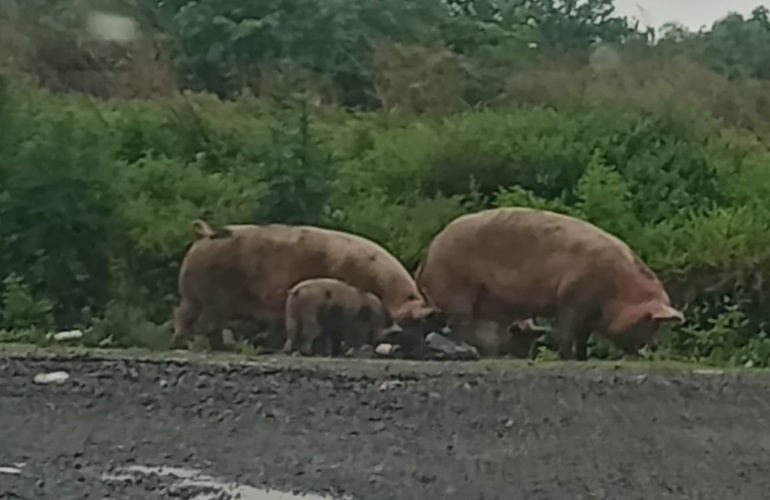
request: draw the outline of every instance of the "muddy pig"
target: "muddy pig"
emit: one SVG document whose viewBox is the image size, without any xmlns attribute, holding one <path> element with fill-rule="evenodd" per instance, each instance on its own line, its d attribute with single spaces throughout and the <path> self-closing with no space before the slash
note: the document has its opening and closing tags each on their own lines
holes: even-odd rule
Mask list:
<svg viewBox="0 0 770 500">
<path fill-rule="evenodd" d="M 314 346 L 317 340 L 323 340 L 325 355 L 330 356 L 340 356 L 343 341 L 346 349 L 358 350 L 368 345 L 373 347 L 382 342 L 388 340 L 391 334 L 396 334 L 402 331 L 399 325 L 392 320 L 390 315 L 378 297 L 371 293 L 362 291 L 339 280 L 328 278 L 318 278 L 303 281 L 291 288 L 288 294 L 285 311 L 286 325 L 286 341 L 283 353 L 290 354 L 298 348 L 301 354 L 310 355 L 314 353 Z"/>
<path fill-rule="evenodd" d="M 533 358 L 535 354 L 534 349 L 536 341 L 546 332 L 545 328 L 536 325 L 531 319 L 516 321 L 507 326 L 496 321 L 477 319 L 463 325 L 459 331 L 451 331 L 449 337 L 455 340 L 466 342 L 478 350 L 480 357 L 492 357 L 509 356 L 517 358 Z"/>
<path fill-rule="evenodd" d="M 418 286 L 427 299 L 443 311 L 454 329 L 474 319 L 486 319 L 508 324 L 521 319 L 538 316 L 556 318 L 555 334 L 560 359 L 587 359 L 587 339 L 593 331 L 604 336 L 630 354 L 646 344 L 654 344 L 660 323 L 685 321 L 683 314 L 672 306 L 668 295 L 658 278 L 623 241 L 586 221 L 548 211 L 525 208 L 497 208 L 461 216 L 452 221 L 434 237 L 416 274 Z"/>
<path fill-rule="evenodd" d="M 175 332 L 172 343 L 177 347 L 195 331 L 207 334 L 213 347 L 221 345 L 221 325 L 227 320 L 240 317 L 267 323 L 272 330 L 283 333 L 286 296 L 290 288 L 301 281 L 312 278 L 325 277 L 338 279 L 380 298 L 393 319 L 403 327 L 408 324 L 418 327 L 430 318 L 434 311 L 425 303 L 412 277 L 399 261 L 380 245 L 360 236 L 311 226 L 267 225 L 229 225 L 214 231 L 202 219 L 193 223 L 195 239 L 181 263 L 178 284 L 180 302 L 174 311 Z"/>
</svg>

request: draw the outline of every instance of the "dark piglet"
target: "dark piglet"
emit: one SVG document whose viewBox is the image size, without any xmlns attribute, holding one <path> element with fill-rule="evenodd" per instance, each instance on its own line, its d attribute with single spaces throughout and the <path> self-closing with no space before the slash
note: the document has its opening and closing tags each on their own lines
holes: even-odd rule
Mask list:
<svg viewBox="0 0 770 500">
<path fill-rule="evenodd" d="M 286 328 L 286 341 L 283 352 L 289 354 L 297 350 L 304 355 L 318 354 L 313 347 L 321 343 L 323 353 L 328 356 L 338 356 L 345 350 L 352 349 L 356 351 L 368 346 L 374 347 L 381 342 L 389 340 L 390 336 L 402 332 L 401 327 L 393 321 L 390 315 L 378 297 L 371 293 L 362 291 L 339 280 L 328 278 L 318 278 L 303 281 L 294 286 L 289 292 L 285 308 Z"/>
</svg>

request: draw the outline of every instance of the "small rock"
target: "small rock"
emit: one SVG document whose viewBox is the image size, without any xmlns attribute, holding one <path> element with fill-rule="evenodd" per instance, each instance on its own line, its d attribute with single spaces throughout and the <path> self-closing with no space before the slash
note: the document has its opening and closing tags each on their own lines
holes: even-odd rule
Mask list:
<svg viewBox="0 0 770 500">
<path fill-rule="evenodd" d="M 19 475 L 23 472 L 19 469 L 14 467 L 4 467 L 0 466 L 0 474 Z"/>
<path fill-rule="evenodd" d="M 432 358 L 438 360 L 474 360 L 480 358 L 476 348 L 464 342 L 456 342 L 441 334 L 433 332 L 429 334 L 424 338 L 432 354 Z"/>
<path fill-rule="evenodd" d="M 692 371 L 694 372 L 692 373 L 707 375 L 713 375 L 724 374 L 723 370 L 713 369 L 697 369 Z"/>
<path fill-rule="evenodd" d="M 379 391 L 384 391 L 393 389 L 399 387 L 403 387 L 404 383 L 398 380 L 393 380 L 391 381 L 386 381 L 382 383 L 379 387 Z"/>
<path fill-rule="evenodd" d="M 37 384 L 63 383 L 68 380 L 70 376 L 67 372 L 61 371 L 56 372 L 42 373 L 37 374 L 32 381 Z"/>
<path fill-rule="evenodd" d="M 77 330 L 62 331 L 54 334 L 48 334 L 48 339 L 53 338 L 54 340 L 61 341 L 79 339 L 83 337 L 84 335 L 83 331 L 75 329 Z"/>
<path fill-rule="evenodd" d="M 393 354 L 397 347 L 392 344 L 386 343 L 381 343 L 376 347 L 375 351 L 378 355 L 383 356 L 389 356 Z"/>
</svg>

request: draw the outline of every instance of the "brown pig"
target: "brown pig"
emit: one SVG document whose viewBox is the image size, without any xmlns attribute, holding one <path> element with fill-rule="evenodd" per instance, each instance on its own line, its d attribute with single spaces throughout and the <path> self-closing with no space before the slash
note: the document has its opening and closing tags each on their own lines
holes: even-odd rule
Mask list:
<svg viewBox="0 0 770 500">
<path fill-rule="evenodd" d="M 266 322 L 278 331 L 283 329 L 286 297 L 289 289 L 302 280 L 323 277 L 339 279 L 363 291 L 372 293 L 380 299 L 391 316 L 399 324 L 424 321 L 433 314 L 433 309 L 426 304 L 413 279 L 399 261 L 381 246 L 361 236 L 311 226 L 267 225 L 228 225 L 214 232 L 204 221 L 198 220 L 193 225 L 196 238 L 184 258 L 180 270 L 178 288 L 181 300 L 174 312 L 174 330 L 173 345 L 178 346 L 196 330 L 209 336 L 212 347 L 221 348 L 221 330 L 224 322 L 234 318 L 248 318 Z"/>
<path fill-rule="evenodd" d="M 586 221 L 547 211 L 524 208 L 497 208 L 461 216 L 449 223 L 432 241 L 416 274 L 418 285 L 425 296 L 446 314 L 450 325 L 457 328 L 474 319 L 488 319 L 504 324 L 531 317 L 556 317 L 555 335 L 561 359 L 587 359 L 587 339 L 593 331 L 605 336 L 628 352 L 634 352 L 644 344 L 654 342 L 660 323 L 684 321 L 683 313 L 672 307 L 668 295 L 658 278 L 623 241 Z"/>
<path fill-rule="evenodd" d="M 338 356 L 341 352 L 341 345 L 344 341 L 346 349 L 360 349 L 367 345 L 374 347 L 381 342 L 387 340 L 391 334 L 401 333 L 402 328 L 394 322 L 378 297 L 370 292 L 364 292 L 339 280 L 328 278 L 317 278 L 302 281 L 290 289 L 286 302 L 285 313 L 286 342 L 284 346 L 284 353 L 289 354 L 299 348 L 300 353 L 307 356 L 313 354 L 314 343 L 318 338 L 324 341 L 325 355 Z"/>
</svg>

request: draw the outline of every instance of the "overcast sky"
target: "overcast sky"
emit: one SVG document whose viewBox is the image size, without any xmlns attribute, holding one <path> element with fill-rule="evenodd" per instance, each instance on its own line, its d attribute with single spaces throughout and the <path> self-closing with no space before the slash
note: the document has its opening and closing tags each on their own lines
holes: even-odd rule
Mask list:
<svg viewBox="0 0 770 500">
<path fill-rule="evenodd" d="M 675 21 L 679 22 L 695 32 L 704 24 L 709 29 L 713 22 L 723 17 L 732 11 L 747 15 L 756 7 L 762 5 L 770 7 L 770 0 L 615 0 L 616 10 L 618 14 L 637 18 L 641 24 L 659 28 L 666 22 Z"/>
</svg>

